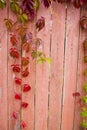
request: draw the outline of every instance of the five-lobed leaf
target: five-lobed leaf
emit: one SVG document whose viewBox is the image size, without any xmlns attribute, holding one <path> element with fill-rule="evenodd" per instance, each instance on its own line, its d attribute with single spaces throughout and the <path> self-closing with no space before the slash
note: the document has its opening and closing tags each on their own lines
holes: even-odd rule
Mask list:
<svg viewBox="0 0 87 130">
<path fill-rule="evenodd" d="M 26 13 L 22 13 L 24 14 L 19 14 L 18 17 L 18 21 L 19 21 L 24 24 L 28 21 L 28 17 Z"/>
<path fill-rule="evenodd" d="M 37 51 L 32 51 L 32 54 L 31 55 L 33 59 L 36 59 L 37 63 L 39 63 L 44 64 L 42 63 L 46 62 L 50 64 L 51 62 L 51 58 L 47 57 L 46 56 L 43 52 Z"/>
</svg>

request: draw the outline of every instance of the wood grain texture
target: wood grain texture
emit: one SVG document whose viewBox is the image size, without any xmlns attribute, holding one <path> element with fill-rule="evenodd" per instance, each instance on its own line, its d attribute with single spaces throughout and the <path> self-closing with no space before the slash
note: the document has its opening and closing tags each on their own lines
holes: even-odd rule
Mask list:
<svg viewBox="0 0 87 130">
<path fill-rule="evenodd" d="M 85 62 L 84 64 L 84 55 L 83 42 L 87 37 L 87 33 L 85 31 L 81 30 L 81 29 L 80 27 L 80 31 L 79 44 L 79 50 L 78 65 L 78 73 L 77 78 L 78 76 L 77 83 L 77 91 L 81 93 L 81 97 L 84 93 L 83 88 L 83 86 L 86 82 L 86 80 L 84 76 L 84 70 L 86 69 L 87 65 Z M 78 99 L 77 99 L 75 103 L 76 103 L 75 106 L 76 104 L 75 113 L 74 128 L 74 130 L 80 129 L 81 117 L 80 115 L 81 109 L 80 105 L 77 103 Z M 87 10 L 86 10 L 82 8 L 81 11 L 81 17 L 85 15 L 86 17 L 87 15 Z"/>
<path fill-rule="evenodd" d="M 66 31 L 66 40 L 65 45 L 66 43 L 65 50 L 65 61 L 64 61 L 65 63 L 64 70 L 65 68 L 64 73 L 64 81 L 63 98 L 62 115 L 62 125 L 61 130 L 72 130 L 73 128 L 74 111 L 74 102 L 72 94 L 76 89 L 77 75 L 77 69 L 78 53 L 78 45 L 79 29 L 79 22 L 78 22 L 80 18 L 80 11 L 71 6 L 70 5 L 67 9 L 67 14 Z"/>
<path fill-rule="evenodd" d="M 7 15 L 7 10 L 0 10 L 2 14 L 0 18 L 0 33 L 1 31 L 0 38 L 0 130 L 21 130 L 19 125 L 21 121 L 25 122 L 27 126 L 24 130 L 80 130 L 80 124 L 81 120 L 80 115 L 80 108 L 76 104 L 72 94 L 74 92 L 77 90 L 83 94 L 82 87 L 85 81 L 83 74 L 83 72 L 87 65 L 83 63 L 84 54 L 82 44 L 83 40 L 87 37 L 86 33 L 79 30 L 79 22 L 80 16 L 87 14 L 87 10 L 79 9 L 75 9 L 71 4 L 66 10 L 66 5 L 64 5 L 53 3 L 52 6 L 52 11 L 50 8 L 46 8 L 41 4 L 40 8 L 37 14 L 37 18 L 32 22 L 28 24 L 28 32 L 32 32 L 34 38 L 39 38 L 42 40 L 42 44 L 38 47 L 38 51 L 43 51 L 46 55 L 52 59 L 52 63 L 50 64 L 47 63 L 41 64 L 40 63 L 36 64 L 34 60 L 33 61 L 30 55 L 23 52 L 23 56 L 29 56 L 29 60 L 30 62 L 28 66 L 30 73 L 29 77 L 23 79 L 21 84 L 28 83 L 31 87 L 31 91 L 27 92 L 28 93 L 23 93 L 21 86 L 16 86 L 14 82 L 14 76 L 22 77 L 20 74 L 14 75 L 11 69 L 11 64 L 16 63 L 21 63 L 21 59 L 16 60 L 16 62 L 11 58 L 9 54 L 9 50 L 12 46 L 10 42 L 9 35 L 7 35 L 7 31 L 3 22 L 3 20 Z M 36 20 L 42 16 L 45 17 L 45 27 L 39 32 L 36 31 L 35 24 Z M 14 98 L 15 91 L 22 94 L 22 100 L 30 104 L 27 108 L 23 109 L 20 108 L 21 104 L 21 101 L 16 101 Z M 19 113 L 19 119 L 15 121 L 12 117 L 12 113 L 15 111 Z M 16 19 L 14 14 L 9 10 L 9 18 L 12 18 L 14 22 Z"/>
<path fill-rule="evenodd" d="M 7 80 L 8 75 L 7 74 L 7 31 L 5 27 L 4 20 L 4 18 L 7 18 L 7 7 L 5 10 L 1 10 L 0 8 L 0 12 L 2 15 L 0 17 L 0 129 L 3 130 L 7 130 L 8 128 L 8 104 L 7 106 L 8 102 L 8 98 L 7 95 L 8 95 L 7 91 L 8 87 Z"/>
<path fill-rule="evenodd" d="M 42 64 L 37 64 L 36 67 L 36 92 L 35 90 L 36 97 L 35 112 L 35 130 L 47 130 L 47 126 L 48 110 L 48 94 L 49 78 L 49 64 L 45 63 L 44 64 L 40 65 Z M 37 37 L 42 39 L 42 44 L 39 46 L 38 51 L 43 51 L 49 58 L 50 52 L 50 20 L 51 16 L 50 18 L 50 13 L 49 9 L 45 9 L 42 4 L 40 8 L 40 9 L 37 15 L 37 19 L 41 17 L 42 15 L 45 19 L 45 28 L 39 32 L 37 33 Z"/>
<path fill-rule="evenodd" d="M 20 94 L 21 94 L 21 86 L 16 84 L 15 81 L 15 77 L 21 78 L 21 73 L 14 73 L 12 70 L 11 65 L 13 64 L 17 64 L 21 65 L 21 57 L 18 58 L 18 59 L 11 57 L 9 51 L 11 47 L 15 48 L 14 47 L 11 43 L 10 40 L 11 34 L 12 34 L 16 35 L 15 31 L 13 32 L 14 31 L 10 32 L 9 31 L 8 40 L 8 101 L 9 99 L 8 105 L 9 109 L 8 107 L 9 115 L 9 130 L 20 130 L 21 114 L 21 102 L 20 100 L 16 100 L 15 97 L 15 93 Z M 10 18 L 13 22 L 14 23 L 15 23 L 17 19 L 14 13 L 9 9 L 9 20 Z M 16 121 L 13 117 L 13 113 L 16 112 L 18 116 L 18 118 Z M 21 50 L 20 49 L 21 44 L 19 40 L 17 47 L 17 49 Z M 16 38 L 18 38 L 17 36 Z"/>
<path fill-rule="evenodd" d="M 62 95 L 63 79 L 63 69 L 64 63 L 63 65 L 64 53 L 64 46 L 65 30 L 65 26 L 66 10 L 65 5 L 62 5 L 54 3 L 52 6 L 53 10 L 52 19 L 52 30 L 51 47 L 51 56 L 52 60 L 51 67 L 51 71 L 50 88 L 49 105 L 49 125 L 48 129 L 51 130 L 60 130 L 61 118 L 61 104 L 62 106 L 61 101 Z M 59 13 L 60 12 L 62 13 Z"/>
</svg>

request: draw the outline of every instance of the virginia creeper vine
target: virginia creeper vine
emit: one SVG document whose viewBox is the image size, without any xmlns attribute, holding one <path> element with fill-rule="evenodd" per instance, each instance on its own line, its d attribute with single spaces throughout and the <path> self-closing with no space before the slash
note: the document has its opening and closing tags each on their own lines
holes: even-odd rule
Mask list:
<svg viewBox="0 0 87 130">
<path fill-rule="evenodd" d="M 29 56 L 32 56 L 32 58 L 37 60 L 37 62 L 42 63 L 46 62 L 50 63 L 51 62 L 50 58 L 46 57 L 46 55 L 42 52 L 37 51 L 38 46 L 41 44 L 42 40 L 39 38 L 34 39 L 32 33 L 27 31 L 27 27 L 26 24 L 28 21 L 32 21 L 36 16 L 37 11 L 39 8 L 40 4 L 42 4 L 42 2 L 47 9 L 51 4 L 53 2 L 63 3 L 65 2 L 68 4 L 72 3 L 76 8 L 78 8 L 82 6 L 87 5 L 87 0 L 40 0 L 22 0 L 24 1 L 16 0 L 11 0 L 9 1 L 10 9 L 15 14 L 17 18 L 15 22 L 11 19 L 9 19 L 5 18 L 4 21 L 8 31 L 9 31 L 10 35 L 10 39 L 11 47 L 9 51 L 10 56 L 14 59 L 14 63 L 11 66 L 11 68 L 13 72 L 15 75 L 14 80 L 15 84 L 21 87 L 23 93 L 26 93 L 30 91 L 32 87 L 28 84 L 27 83 L 23 84 L 22 81 L 22 79 L 27 77 L 29 74 L 30 73 L 28 67 L 30 60 L 29 62 L 29 57 L 26 56 L 27 53 L 29 53 Z M 87 124 L 86 120 L 87 116 L 87 110 L 86 106 L 87 102 L 87 97 L 86 95 L 82 97 L 82 100 L 79 92 L 74 92 L 73 95 L 74 97 L 78 97 L 78 100 L 81 106 L 82 110 L 81 115 L 83 119 L 81 125 L 83 128 L 87 128 Z M 24 109 L 28 107 L 28 103 L 26 101 L 22 101 L 22 96 L 20 93 L 16 92 L 15 92 L 14 96 L 15 100 L 20 101 L 21 101 L 21 108 Z M 37 30 L 38 31 L 39 31 L 44 28 L 45 24 L 45 19 L 44 17 L 40 17 L 37 21 L 35 26 Z M 80 22 L 81 28 L 87 30 L 87 18 L 85 17 L 83 17 Z M 0 8 L 2 8 L 6 7 L 7 1 L 3 0 L 0 0 Z M 14 111 L 12 115 L 12 117 L 16 120 L 18 119 L 19 115 L 19 113 L 15 111 Z M 83 42 L 84 52 L 86 52 L 87 50 L 87 39 Z M 26 127 L 27 126 L 26 122 L 22 121 L 21 120 L 20 126 L 22 129 Z M 87 84 L 86 82 L 83 86 L 84 91 L 87 92 Z M 87 55 L 85 55 L 84 58 L 84 63 L 87 63 Z M 87 76 L 87 70 L 84 70 L 84 76 Z M 21 59 L 21 63 L 20 64 L 16 62 L 20 59 L 19 58 Z M 21 77 L 18 76 L 18 73 L 20 73 Z M 23 56 L 23 52 L 25 52 L 25 56 Z M 82 102 L 83 100 L 83 104 Z"/>
</svg>

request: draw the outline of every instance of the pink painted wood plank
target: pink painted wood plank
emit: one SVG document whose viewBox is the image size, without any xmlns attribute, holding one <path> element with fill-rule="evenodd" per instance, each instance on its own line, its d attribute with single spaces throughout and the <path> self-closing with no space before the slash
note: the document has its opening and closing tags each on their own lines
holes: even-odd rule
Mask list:
<svg viewBox="0 0 87 130">
<path fill-rule="evenodd" d="M 72 130 L 73 128 L 74 111 L 74 100 L 72 94 L 76 89 L 77 81 L 77 68 L 78 52 L 78 45 L 79 29 L 79 24 L 78 22 L 80 18 L 80 10 L 78 9 L 73 8 L 75 7 L 70 6 L 69 8 L 68 6 L 67 12 L 66 35 L 66 45 L 65 56 L 64 77 L 64 81 L 63 98 L 62 115 L 62 123 L 61 130 Z"/>
<path fill-rule="evenodd" d="M 64 50 L 64 45 L 65 29 L 65 22 L 66 12 L 65 5 L 58 4 L 54 3 L 53 6 L 52 23 L 52 33 L 51 50 L 51 56 L 52 60 L 51 67 L 51 71 L 50 88 L 49 105 L 49 125 L 48 129 L 51 130 L 60 130 L 61 118 L 61 102 L 62 94 L 63 78 L 63 66 Z M 59 13 L 60 12 L 62 13 Z"/>
<path fill-rule="evenodd" d="M 21 111 L 20 105 L 21 107 L 21 102 L 20 100 L 16 100 L 15 97 L 15 93 L 21 94 L 21 87 L 20 85 L 16 85 L 15 82 L 14 78 L 17 77 L 21 78 L 21 73 L 17 73 L 17 74 L 12 71 L 11 66 L 13 64 L 19 64 L 20 66 L 21 62 L 21 56 L 19 59 L 15 59 L 10 56 L 9 51 L 10 48 L 13 47 L 10 41 L 10 35 L 11 33 L 14 34 L 14 32 L 9 32 L 8 40 L 9 38 L 8 45 L 8 94 L 9 104 L 8 102 L 9 109 L 8 107 L 9 115 L 9 130 L 18 130 L 20 127 L 20 119 L 21 121 L 20 117 Z M 15 17 L 14 13 L 11 13 L 13 12 L 9 10 L 9 18 L 14 22 L 16 21 L 16 17 Z M 18 119 L 16 120 L 14 119 L 12 115 L 13 115 L 13 112 L 16 112 L 18 115 Z M 17 50 L 18 48 L 20 51 L 20 41 L 18 44 Z"/>
<path fill-rule="evenodd" d="M 8 104 L 7 91 L 8 87 L 7 82 L 7 32 L 4 22 L 4 18 L 7 18 L 7 8 L 3 10 L 0 9 L 0 14 L 2 14 L 0 17 L 0 129 L 3 130 L 7 130 L 8 128 L 8 112 L 7 108 L 8 106 L 7 102 Z"/>
<path fill-rule="evenodd" d="M 28 77 L 24 78 L 22 78 L 22 84 L 26 84 L 26 83 L 30 85 L 31 86 L 31 90 L 29 92 L 23 93 L 22 91 L 22 101 L 24 101 L 28 103 L 29 104 L 27 108 L 23 109 L 22 110 L 22 120 L 26 123 L 27 127 L 26 126 L 25 130 L 34 130 L 34 94 L 35 80 L 35 62 L 32 58 L 30 53 L 26 54 L 23 50 L 23 57 L 29 57 L 29 66 L 28 64 L 29 71 L 30 73 Z M 35 35 L 35 25 L 34 21 L 32 22 L 30 22 L 29 25 L 28 29 L 28 33 L 31 32 L 33 36 L 34 39 Z"/>
<path fill-rule="evenodd" d="M 82 97 L 84 93 L 83 90 L 83 86 L 86 81 L 86 80 L 83 73 L 85 72 L 83 71 L 87 68 L 87 64 L 84 63 L 84 55 L 83 42 L 87 37 L 87 33 L 80 29 L 80 33 L 79 46 L 79 51 L 78 66 L 78 73 L 77 77 L 78 75 L 77 79 L 78 77 L 77 82 L 77 92 L 78 90 L 81 94 Z M 80 111 L 81 113 L 81 108 L 78 103 L 77 105 L 76 103 L 75 114 L 74 129 L 75 130 L 79 130 L 81 126 L 80 127 L 81 120 Z M 87 15 L 87 10 L 83 9 L 81 11 L 81 17 L 85 15 L 86 17 Z"/>
<path fill-rule="evenodd" d="M 44 63 L 43 65 L 38 63 L 37 65 L 36 63 L 36 79 L 35 94 L 36 99 L 35 106 L 35 130 L 47 130 L 47 127 L 48 123 L 47 125 L 48 111 L 48 95 L 49 79 L 50 65 L 48 63 Z M 39 32 L 37 33 L 37 37 L 42 39 L 42 44 L 39 46 L 38 51 L 43 51 L 49 58 L 50 50 L 50 13 L 49 9 L 47 9 L 42 5 L 41 5 L 37 15 L 37 19 L 41 17 L 42 15 L 45 19 L 45 28 Z"/>
</svg>

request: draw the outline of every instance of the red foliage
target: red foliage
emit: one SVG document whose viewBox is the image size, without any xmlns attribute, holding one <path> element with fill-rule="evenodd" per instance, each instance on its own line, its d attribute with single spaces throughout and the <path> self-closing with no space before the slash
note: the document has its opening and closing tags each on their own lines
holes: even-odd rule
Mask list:
<svg viewBox="0 0 87 130">
<path fill-rule="evenodd" d="M 22 75 L 23 77 L 27 77 L 29 75 L 28 66 L 27 69 L 26 67 L 24 71 L 22 71 Z"/>
<path fill-rule="evenodd" d="M 19 85 L 21 85 L 22 81 L 20 78 L 16 77 L 15 78 L 15 83 Z"/>
<path fill-rule="evenodd" d="M 36 30 L 37 28 L 39 32 L 42 28 L 43 30 L 43 28 L 45 25 L 45 19 L 46 18 L 42 17 L 38 19 L 36 23 Z"/>
<path fill-rule="evenodd" d="M 14 58 L 19 58 L 19 53 L 17 49 L 15 48 L 10 48 L 10 56 Z"/>
<path fill-rule="evenodd" d="M 35 15 L 35 1 L 33 0 L 23 0 L 22 7 L 23 11 L 26 12 L 30 20 L 34 19 Z"/>
<path fill-rule="evenodd" d="M 29 64 L 29 57 L 24 58 L 26 57 L 22 57 L 22 66 L 25 66 Z"/>
<path fill-rule="evenodd" d="M 20 100 L 21 99 L 21 95 L 16 93 L 15 94 L 15 99 Z"/>
<path fill-rule="evenodd" d="M 12 116 L 14 119 L 18 119 L 18 113 L 14 112 L 13 112 Z"/>
<path fill-rule="evenodd" d="M 28 53 L 30 49 L 30 46 L 28 42 L 25 42 L 22 47 L 23 49 L 24 50 Z"/>
<path fill-rule="evenodd" d="M 24 84 L 23 87 L 23 92 L 27 92 L 31 90 L 31 88 L 28 84 Z"/>
<path fill-rule="evenodd" d="M 21 127 L 23 130 L 26 126 L 26 124 L 23 120 L 21 123 Z"/>
<path fill-rule="evenodd" d="M 18 44 L 17 43 L 16 35 L 10 34 L 11 35 L 10 40 L 10 41 L 13 46 Z"/>
<path fill-rule="evenodd" d="M 80 93 L 79 92 L 75 92 L 74 94 L 73 92 L 73 97 L 79 97 L 80 95 Z"/>
<path fill-rule="evenodd" d="M 28 103 L 24 102 L 22 102 L 22 107 L 25 108 L 28 106 Z"/>
<path fill-rule="evenodd" d="M 18 74 L 20 72 L 20 68 L 19 64 L 13 64 L 11 65 L 13 72 L 17 72 Z"/>
</svg>

